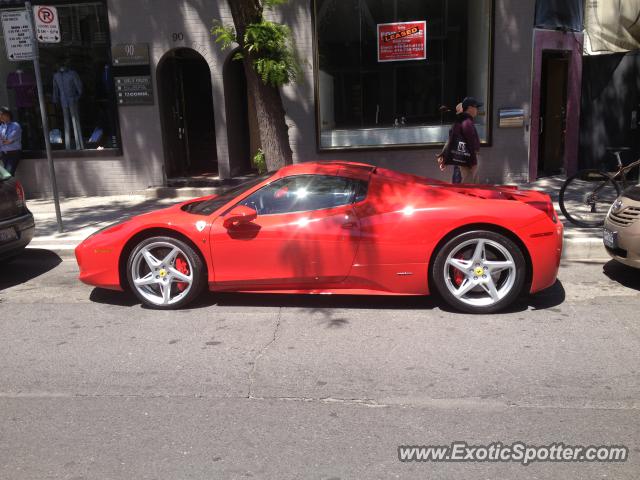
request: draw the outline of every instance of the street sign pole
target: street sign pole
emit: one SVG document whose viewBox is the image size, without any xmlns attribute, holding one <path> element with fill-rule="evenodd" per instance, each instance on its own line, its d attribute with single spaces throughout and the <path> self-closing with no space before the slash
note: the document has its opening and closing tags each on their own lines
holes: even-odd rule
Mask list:
<svg viewBox="0 0 640 480">
<path fill-rule="evenodd" d="M 49 136 L 49 128 L 43 89 L 42 82 L 39 58 L 39 49 L 38 40 L 36 36 L 35 23 L 33 15 L 33 9 L 30 1 L 26 1 L 25 6 L 31 26 L 32 39 L 33 43 L 33 61 L 42 123 L 46 151 L 54 200 L 55 211 L 59 234 L 63 232 L 63 227 L 59 199 L 57 184 L 51 146 Z"/>
</svg>

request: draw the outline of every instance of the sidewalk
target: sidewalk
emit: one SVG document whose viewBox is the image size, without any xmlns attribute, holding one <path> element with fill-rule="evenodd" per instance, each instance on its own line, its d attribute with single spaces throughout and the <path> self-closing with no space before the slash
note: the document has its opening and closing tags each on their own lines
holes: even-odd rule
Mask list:
<svg viewBox="0 0 640 480">
<path fill-rule="evenodd" d="M 550 195 L 559 218 L 563 224 L 565 229 L 564 234 L 564 244 L 563 259 L 567 260 L 582 261 L 594 261 L 609 260 L 610 258 L 603 245 L 601 228 L 581 228 L 570 222 L 564 217 L 560 210 L 558 202 L 558 195 L 565 178 L 563 175 L 543 178 L 531 183 L 518 185 L 520 189 L 525 189 L 540 190 Z"/>
<path fill-rule="evenodd" d="M 155 193 L 159 192 L 161 197 L 166 192 L 158 190 L 129 195 L 95 197 L 61 198 L 61 206 L 64 229 L 64 233 L 57 233 L 57 223 L 52 199 L 26 201 L 36 220 L 36 235 L 29 247 L 51 250 L 64 258 L 73 257 L 73 250 L 82 240 L 95 231 L 122 218 L 169 206 L 175 203 L 199 196 L 214 193 L 214 188 L 200 188 L 179 189 L 178 197 L 170 198 L 157 198 Z M 600 229 L 582 229 L 568 222 L 559 212 L 559 216 L 565 227 L 564 259 L 581 261 L 598 260 L 605 260 L 609 258 L 603 246 Z M 544 191 L 551 195 L 558 213 L 557 197 L 563 177 L 550 177 L 519 187 L 523 189 L 534 189 Z M 222 191 L 223 187 L 215 190 Z"/>
<path fill-rule="evenodd" d="M 133 195 L 94 197 L 62 198 L 60 201 L 64 231 L 58 234 L 54 205 L 51 199 L 43 199 L 28 200 L 27 205 L 35 217 L 36 229 L 35 235 L 29 247 L 51 250 L 63 257 L 72 257 L 74 248 L 90 234 L 119 219 L 166 207 L 183 200 L 174 198 L 160 199 L 151 199 L 141 194 Z"/>
</svg>

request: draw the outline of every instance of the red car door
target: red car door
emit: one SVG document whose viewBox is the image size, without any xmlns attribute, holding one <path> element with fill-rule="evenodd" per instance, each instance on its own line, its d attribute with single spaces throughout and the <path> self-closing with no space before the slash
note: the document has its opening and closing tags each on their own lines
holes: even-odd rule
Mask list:
<svg viewBox="0 0 640 480">
<path fill-rule="evenodd" d="M 283 178 L 265 187 L 244 200 L 239 204 L 254 209 L 258 216 L 250 222 L 225 226 L 225 219 L 230 212 L 215 219 L 211 231 L 211 247 L 216 287 L 252 288 L 268 286 L 272 288 L 295 289 L 315 288 L 325 284 L 340 282 L 349 274 L 356 254 L 360 237 L 360 226 L 352 206 L 354 191 L 354 181 L 336 176 L 303 175 Z"/>
</svg>

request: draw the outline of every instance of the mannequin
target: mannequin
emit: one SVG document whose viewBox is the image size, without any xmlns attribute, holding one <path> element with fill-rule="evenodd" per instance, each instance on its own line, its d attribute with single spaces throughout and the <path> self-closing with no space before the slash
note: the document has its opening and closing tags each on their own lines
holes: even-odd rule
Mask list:
<svg viewBox="0 0 640 480">
<path fill-rule="evenodd" d="M 35 76 L 32 72 L 23 70 L 19 68 L 14 72 L 10 72 L 7 77 L 6 82 L 7 88 L 14 91 L 15 97 L 16 116 L 18 121 L 22 127 L 22 135 L 23 145 L 28 146 L 35 146 L 35 133 L 34 128 L 37 123 L 35 118 L 36 112 L 37 97 Z"/>
<path fill-rule="evenodd" d="M 65 149 L 71 149 L 71 128 L 73 128 L 75 141 L 75 147 L 79 150 L 84 149 L 78 106 L 79 100 L 83 92 L 83 86 L 80 78 L 77 72 L 65 66 L 61 66 L 53 77 L 53 103 L 60 103 L 63 111 L 64 121 L 65 145 Z"/>
</svg>

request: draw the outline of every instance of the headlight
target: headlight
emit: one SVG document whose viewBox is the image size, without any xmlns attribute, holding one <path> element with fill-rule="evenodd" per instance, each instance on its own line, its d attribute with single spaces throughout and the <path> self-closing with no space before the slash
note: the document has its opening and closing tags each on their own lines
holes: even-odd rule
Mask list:
<svg viewBox="0 0 640 480">
<path fill-rule="evenodd" d="M 610 208 L 608 212 L 607 217 L 609 217 L 612 213 L 616 213 L 620 211 L 623 207 L 623 203 L 621 198 L 619 196 L 613 203 Z"/>
<path fill-rule="evenodd" d="M 86 239 L 92 238 L 96 235 L 112 228 L 118 226 L 127 222 L 131 219 L 130 218 L 127 218 L 114 222 L 103 227 L 89 235 Z"/>
</svg>

